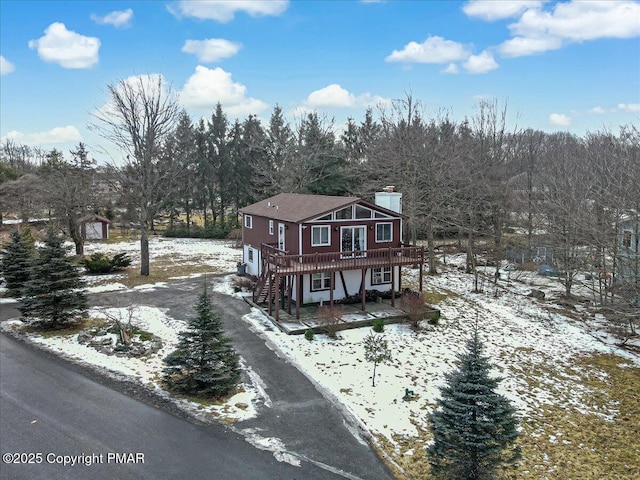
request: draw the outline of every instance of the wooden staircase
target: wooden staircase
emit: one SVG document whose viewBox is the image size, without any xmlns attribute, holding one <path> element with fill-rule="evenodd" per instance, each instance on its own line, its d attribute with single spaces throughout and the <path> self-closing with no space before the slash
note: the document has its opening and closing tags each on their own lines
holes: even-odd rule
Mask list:
<svg viewBox="0 0 640 480">
<path fill-rule="evenodd" d="M 267 300 L 269 295 L 269 291 L 271 284 L 271 276 L 263 272 L 255 286 L 253 293 L 253 299 L 254 303 L 259 304 L 267 303 Z M 272 296 L 275 294 L 272 292 Z"/>
</svg>

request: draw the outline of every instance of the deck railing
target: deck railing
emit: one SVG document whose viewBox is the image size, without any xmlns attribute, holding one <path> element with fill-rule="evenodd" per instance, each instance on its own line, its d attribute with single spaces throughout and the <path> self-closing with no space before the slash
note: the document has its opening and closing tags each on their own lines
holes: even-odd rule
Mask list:
<svg viewBox="0 0 640 480">
<path fill-rule="evenodd" d="M 274 273 L 321 271 L 342 270 L 377 267 L 404 265 L 422 264 L 424 260 L 424 247 L 393 247 L 361 251 L 352 251 L 304 254 L 292 254 L 278 249 L 271 245 L 263 244 L 262 249 L 264 266 Z"/>
</svg>

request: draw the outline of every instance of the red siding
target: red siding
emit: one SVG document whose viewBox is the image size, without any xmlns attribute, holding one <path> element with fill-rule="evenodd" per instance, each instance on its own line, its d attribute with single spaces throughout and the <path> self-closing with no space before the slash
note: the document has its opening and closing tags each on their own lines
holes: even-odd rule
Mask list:
<svg viewBox="0 0 640 480">
<path fill-rule="evenodd" d="M 320 253 L 339 252 L 341 240 L 341 227 L 346 226 L 358 226 L 367 225 L 366 238 L 367 244 L 366 248 L 369 250 L 392 247 L 399 247 L 401 243 L 400 234 L 400 219 L 394 219 L 356 220 L 346 220 L 341 222 L 311 223 L 303 224 L 302 235 L 302 243 L 303 253 Z M 330 225 L 331 246 L 311 246 L 311 226 Z M 375 226 L 378 223 L 392 223 L 393 237 L 392 242 L 387 242 L 377 243 L 375 237 L 376 233 Z"/>
</svg>

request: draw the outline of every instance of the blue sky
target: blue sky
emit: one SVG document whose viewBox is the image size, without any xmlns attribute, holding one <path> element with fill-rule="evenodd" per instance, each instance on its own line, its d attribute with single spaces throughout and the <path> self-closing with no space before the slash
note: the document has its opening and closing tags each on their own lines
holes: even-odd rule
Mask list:
<svg viewBox="0 0 640 480">
<path fill-rule="evenodd" d="M 98 146 L 110 148 L 87 127 L 93 112 L 105 103 L 107 84 L 139 75 L 158 74 L 179 94 L 180 101 L 194 120 L 210 116 L 218 101 L 231 120 L 254 114 L 266 121 L 276 103 L 281 106 L 292 123 L 308 110 L 316 110 L 341 127 L 349 116 L 360 122 L 368 105 L 377 110 L 409 92 L 423 104 L 426 115 L 435 117 L 444 112 L 457 122 L 472 116 L 482 98 L 507 103 L 510 126 L 577 133 L 607 129 L 617 132 L 621 124 L 640 123 L 640 1 L 624 1 L 436 1 L 259 0 L 179 1 L 60 1 L 0 0 L 0 139 L 66 151 L 84 140 L 101 162 Z"/>
</svg>

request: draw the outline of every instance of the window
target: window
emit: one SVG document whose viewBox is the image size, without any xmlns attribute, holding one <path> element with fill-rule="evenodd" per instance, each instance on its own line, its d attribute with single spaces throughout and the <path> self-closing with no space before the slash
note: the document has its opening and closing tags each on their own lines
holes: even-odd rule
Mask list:
<svg viewBox="0 0 640 480">
<path fill-rule="evenodd" d="M 252 216 L 250 215 L 245 215 L 244 218 L 244 226 L 247 228 L 251 229 L 252 227 Z"/>
<path fill-rule="evenodd" d="M 376 242 L 391 242 L 393 238 L 392 233 L 392 223 L 376 223 Z"/>
<path fill-rule="evenodd" d="M 330 213 L 321 217 L 316 218 L 315 221 L 328 221 L 332 220 L 332 214 Z"/>
<path fill-rule="evenodd" d="M 312 226 L 312 246 L 330 246 L 330 226 Z"/>
<path fill-rule="evenodd" d="M 274 222 L 273 220 L 269 220 L 269 235 L 274 235 Z"/>
<path fill-rule="evenodd" d="M 254 259 L 254 252 L 252 248 L 248 248 L 248 261 L 249 263 L 253 263 Z"/>
<path fill-rule="evenodd" d="M 371 281 L 372 285 L 376 285 L 385 284 L 391 283 L 391 267 L 384 267 L 380 268 L 372 268 L 372 279 Z"/>
<path fill-rule="evenodd" d="M 311 274 L 311 291 L 328 290 L 331 288 L 331 272 L 321 272 L 323 273 Z"/>
<path fill-rule="evenodd" d="M 344 208 L 335 212 L 335 219 L 338 220 L 343 220 L 352 219 L 353 214 L 351 205 L 348 207 Z"/>
<path fill-rule="evenodd" d="M 386 214 L 379 212 L 375 212 L 375 218 L 390 218 L 390 216 Z"/>
<path fill-rule="evenodd" d="M 360 205 L 356 205 L 355 208 L 355 218 L 358 219 L 370 219 L 372 216 L 372 211 L 369 209 Z"/>
</svg>

